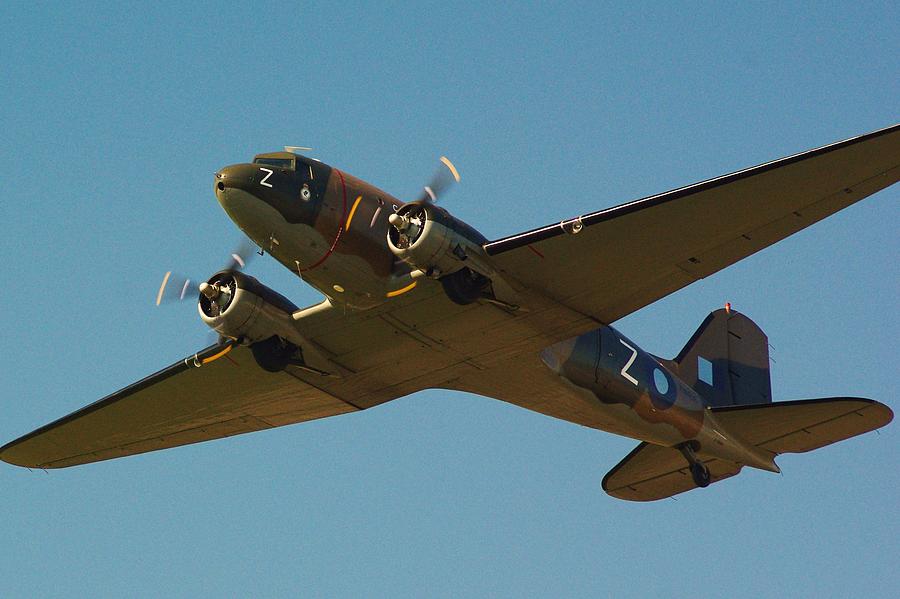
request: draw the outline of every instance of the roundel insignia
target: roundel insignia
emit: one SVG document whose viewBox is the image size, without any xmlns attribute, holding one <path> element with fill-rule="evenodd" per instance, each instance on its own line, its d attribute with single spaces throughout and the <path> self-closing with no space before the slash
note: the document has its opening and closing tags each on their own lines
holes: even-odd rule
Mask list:
<svg viewBox="0 0 900 599">
<path fill-rule="evenodd" d="M 670 377 L 661 367 L 655 367 L 652 372 L 652 386 L 651 401 L 657 409 L 664 410 L 670 408 L 674 404 L 677 397 L 677 389 Z"/>
</svg>

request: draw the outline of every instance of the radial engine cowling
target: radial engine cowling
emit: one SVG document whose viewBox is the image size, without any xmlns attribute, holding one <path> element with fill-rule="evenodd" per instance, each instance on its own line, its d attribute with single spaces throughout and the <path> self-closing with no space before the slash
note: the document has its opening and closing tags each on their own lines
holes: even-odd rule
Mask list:
<svg viewBox="0 0 900 599">
<path fill-rule="evenodd" d="M 198 308 L 202 321 L 221 335 L 240 340 L 244 343 L 251 344 L 269 339 L 276 336 L 299 345 L 302 339 L 294 325 L 292 315 L 298 308 L 283 296 L 264 285 L 254 278 L 238 271 L 222 271 L 214 275 L 205 283 L 201 285 Z"/>
<path fill-rule="evenodd" d="M 410 203 L 403 206 L 389 218 L 388 245 L 393 254 L 401 260 L 429 276 L 440 278 L 472 265 L 468 259 L 473 258 L 472 262 L 481 261 L 486 258 L 482 245 L 488 241 L 473 228 L 452 216 L 445 210 L 433 204 L 419 203 Z"/>
</svg>

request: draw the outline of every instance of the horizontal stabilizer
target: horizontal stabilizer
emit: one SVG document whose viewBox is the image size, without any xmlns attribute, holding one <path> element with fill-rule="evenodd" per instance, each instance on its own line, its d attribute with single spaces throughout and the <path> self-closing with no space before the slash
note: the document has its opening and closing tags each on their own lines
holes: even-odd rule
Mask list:
<svg viewBox="0 0 900 599">
<path fill-rule="evenodd" d="M 824 398 L 740 406 L 731 406 L 711 408 L 716 421 L 723 430 L 739 437 L 742 441 L 761 448 L 773 454 L 806 452 L 877 429 L 889 423 L 893 417 L 891 409 L 876 401 L 859 398 Z M 686 459 L 678 449 L 642 443 L 604 477 L 602 484 L 604 490 L 613 497 L 634 501 L 651 501 L 665 498 L 696 488 Z M 703 459 L 711 474 L 711 483 L 739 474 L 743 465 L 719 459 Z"/>
<path fill-rule="evenodd" d="M 824 398 L 818 399 L 789 401 L 748 406 L 733 406 L 713 408 L 714 416 L 722 427 L 739 435 L 744 440 L 774 454 L 806 452 L 877 429 L 889 423 L 893 417 L 892 411 L 885 405 L 873 400 L 858 398 Z"/>
<path fill-rule="evenodd" d="M 645 443 L 639 445 L 603 478 L 602 487 L 609 495 L 621 499 L 633 501 L 652 501 L 661 499 L 696 488 L 687 461 L 678 449 Z M 741 465 L 717 459 L 702 460 L 710 470 L 711 482 L 716 482 L 740 473 Z"/>
</svg>

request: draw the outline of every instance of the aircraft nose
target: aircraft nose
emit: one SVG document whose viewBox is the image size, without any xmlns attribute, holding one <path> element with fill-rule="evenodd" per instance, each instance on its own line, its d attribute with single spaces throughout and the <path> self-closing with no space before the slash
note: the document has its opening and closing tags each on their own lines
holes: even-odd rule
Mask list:
<svg viewBox="0 0 900 599">
<path fill-rule="evenodd" d="M 257 173 L 257 169 L 251 164 L 237 164 L 224 167 L 215 173 L 214 182 L 214 191 L 218 202 L 228 215 L 239 224 L 248 218 L 246 212 L 255 208 L 261 199 Z"/>
<path fill-rule="evenodd" d="M 242 204 L 253 198 L 258 198 L 259 185 L 256 180 L 257 170 L 252 164 L 237 164 L 224 167 L 215 173 L 214 191 L 219 204 L 227 211 L 235 205 Z"/>
<path fill-rule="evenodd" d="M 221 196 L 227 189 L 232 188 L 244 189 L 248 192 L 256 170 L 250 165 L 239 164 L 224 167 L 215 173 L 215 188 L 217 196 Z"/>
</svg>

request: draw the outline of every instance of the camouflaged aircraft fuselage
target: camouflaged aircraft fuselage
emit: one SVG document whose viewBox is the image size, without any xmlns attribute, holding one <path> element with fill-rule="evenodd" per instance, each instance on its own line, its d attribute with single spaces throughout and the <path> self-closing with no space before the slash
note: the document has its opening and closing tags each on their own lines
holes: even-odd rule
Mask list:
<svg viewBox="0 0 900 599">
<path fill-rule="evenodd" d="M 364 181 L 319 162 L 285 152 L 257 155 L 255 163 L 232 165 L 216 173 L 216 196 L 228 215 L 261 248 L 335 302 L 359 309 L 370 308 L 384 301 L 388 293 L 411 283 L 408 266 L 397 265 L 384 243 L 388 229 L 388 216 L 402 205 L 399 200 Z"/>
<path fill-rule="evenodd" d="M 415 287 L 410 266 L 396 259 L 385 245 L 389 227 L 388 217 L 404 204 L 400 200 L 363 180 L 314 160 L 286 152 L 259 154 L 253 163 L 228 166 L 216 173 L 215 194 L 228 216 L 260 247 L 335 303 L 355 309 L 371 308 Z M 435 216 L 445 224 L 471 239 L 487 242 L 477 231 L 434 206 Z"/>
<path fill-rule="evenodd" d="M 370 309 L 401 293 L 416 292 L 410 266 L 396 259 L 384 244 L 389 228 L 388 217 L 404 203 L 367 182 L 319 162 L 284 151 L 257 155 L 252 163 L 228 166 L 216 173 L 216 197 L 229 216 L 258 246 L 336 303 L 355 309 Z M 608 325 L 545 349 L 540 357 L 560 378 L 560 384 L 572 386 L 601 406 L 615 426 L 613 432 L 661 445 L 678 446 L 689 442 L 699 456 L 717 457 L 773 471 L 777 470 L 772 457 L 719 427 L 703 398 L 663 364 Z M 476 230 L 447 215 L 445 220 L 471 238 L 484 239 Z"/>
<path fill-rule="evenodd" d="M 771 455 L 756 448 L 717 423 L 708 403 L 699 393 L 686 384 L 667 366 L 609 325 L 549 347 L 540 354 L 543 362 L 567 383 L 576 387 L 601 403 L 610 420 L 615 421 L 617 433 L 659 445 L 673 447 L 689 442 L 701 457 L 715 457 L 772 471 L 779 471 Z M 677 364 L 669 362 L 672 368 L 677 368 Z"/>
</svg>

